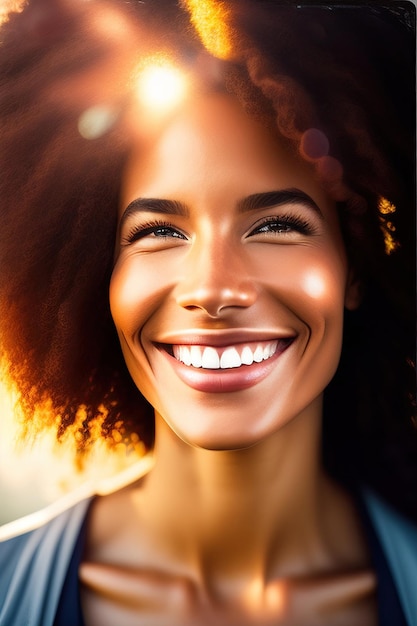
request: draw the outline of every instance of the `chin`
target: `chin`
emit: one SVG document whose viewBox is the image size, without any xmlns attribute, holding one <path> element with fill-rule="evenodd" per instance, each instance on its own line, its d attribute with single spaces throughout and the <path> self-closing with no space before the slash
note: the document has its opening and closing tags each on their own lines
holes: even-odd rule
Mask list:
<svg viewBox="0 0 417 626">
<path fill-rule="evenodd" d="M 253 441 L 253 440 L 250 441 L 239 439 L 235 437 L 229 437 L 231 438 L 225 441 L 223 437 L 222 440 L 217 439 L 207 440 L 203 439 L 195 442 L 187 442 L 184 438 L 183 440 L 188 443 L 194 447 L 210 451 L 227 451 L 232 452 L 236 451 L 245 450 L 254 447 L 260 440 Z"/>
<path fill-rule="evenodd" d="M 213 451 L 236 451 L 248 449 L 256 445 L 273 434 L 272 432 L 263 432 L 264 429 L 255 428 L 249 429 L 247 424 L 242 429 L 242 424 L 238 424 L 234 419 L 232 424 L 227 424 L 224 418 L 214 427 L 212 419 L 209 424 L 205 424 L 201 421 L 190 429 L 190 421 L 186 424 L 175 424 L 170 419 L 165 420 L 168 426 L 178 438 L 188 445 L 195 448 Z"/>
</svg>

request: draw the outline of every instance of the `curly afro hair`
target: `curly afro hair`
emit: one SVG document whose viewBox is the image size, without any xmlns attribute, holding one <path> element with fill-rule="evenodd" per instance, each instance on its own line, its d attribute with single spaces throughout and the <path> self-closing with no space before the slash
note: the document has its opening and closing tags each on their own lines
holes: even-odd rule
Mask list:
<svg viewBox="0 0 417 626">
<path fill-rule="evenodd" d="M 19 392 L 20 403 L 29 426 L 36 408 L 46 401 L 50 404 L 50 423 L 56 424 L 59 437 L 75 422 L 82 406 L 84 419 L 77 425 L 79 450 L 88 449 L 93 421 L 100 418 L 103 438 L 119 427 L 138 433 L 149 448 L 153 441 L 153 412 L 132 382 L 123 360 L 108 305 L 108 287 L 112 270 L 120 181 L 130 148 L 121 112 L 129 96 L 128 77 L 146 42 L 147 33 L 153 33 L 154 48 L 171 48 L 192 69 L 193 60 L 205 50 L 194 27 L 191 3 L 168 0 L 156 3 L 93 0 L 89 2 L 29 0 L 22 12 L 11 14 L 0 30 L 0 319 L 1 363 Z M 336 199 L 350 263 L 360 278 L 363 294 L 360 309 L 346 314 L 344 346 L 340 366 L 324 397 L 323 459 L 333 476 L 351 486 L 367 482 L 408 515 L 417 516 L 414 352 L 415 288 L 414 252 L 415 215 L 414 6 L 407 2 L 333 4 L 227 0 L 216 4 L 224 8 L 222 28 L 227 30 L 231 47 L 229 56 L 221 61 L 224 88 L 234 93 L 250 113 L 275 125 L 301 155 L 316 164 L 317 175 Z M 80 130 L 82 115 L 105 101 L 104 130 L 87 137 Z"/>
</svg>

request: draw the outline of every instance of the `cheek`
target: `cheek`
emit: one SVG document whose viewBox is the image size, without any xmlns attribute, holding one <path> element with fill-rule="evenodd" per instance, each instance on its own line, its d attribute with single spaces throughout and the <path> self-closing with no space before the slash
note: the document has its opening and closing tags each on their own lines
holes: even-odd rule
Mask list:
<svg viewBox="0 0 417 626">
<path fill-rule="evenodd" d="M 112 318 L 119 336 L 120 343 L 125 362 L 132 378 L 141 393 L 152 403 L 152 396 L 148 393 L 152 388 L 148 381 L 149 371 L 149 364 L 145 351 L 141 348 L 140 334 L 143 327 L 157 306 L 159 295 L 158 283 L 154 274 L 143 271 L 143 267 L 138 267 L 137 259 L 132 257 L 118 262 L 113 270 L 109 290 L 109 299 Z"/>
<path fill-rule="evenodd" d="M 138 262 L 138 258 L 132 257 L 117 262 L 111 277 L 109 294 L 111 313 L 117 329 L 123 333 L 127 338 L 131 337 L 146 320 L 157 305 L 164 287 L 163 279 L 164 275 L 163 264 L 155 266 L 154 261 L 151 270 L 144 261 Z"/>
<path fill-rule="evenodd" d="M 307 296 L 314 300 L 319 300 L 325 297 L 328 290 L 328 281 L 323 276 L 321 272 L 314 269 L 312 269 L 307 271 L 302 282 L 302 287 Z"/>
<path fill-rule="evenodd" d="M 305 306 L 306 316 L 316 317 L 329 324 L 334 320 L 338 322 L 343 318 L 346 274 L 342 267 L 335 265 L 332 267 L 318 263 L 311 263 L 305 267 L 298 284 L 301 307 Z"/>
<path fill-rule="evenodd" d="M 332 253 L 326 249 L 305 247 L 287 251 L 285 263 L 277 264 L 274 272 L 269 271 L 269 279 L 266 287 L 269 293 L 270 300 L 275 306 L 277 316 L 282 315 L 299 335 L 302 352 L 298 381 L 302 380 L 302 388 L 312 395 L 325 388 L 333 376 L 339 363 L 343 337 L 344 300 L 347 269 L 344 256 L 333 249 Z M 301 387 L 297 387 L 299 393 Z"/>
<path fill-rule="evenodd" d="M 281 264 L 280 271 L 274 272 L 274 279 L 269 279 L 268 290 L 270 295 L 280 308 L 276 315 L 282 315 L 299 335 L 300 359 L 297 373 L 289 383 L 292 391 L 301 403 L 309 401 L 323 392 L 333 377 L 339 364 L 343 338 L 344 299 L 347 270 L 344 258 L 336 252 L 330 255 L 319 249 L 295 252 L 284 268 Z"/>
<path fill-rule="evenodd" d="M 263 257 L 261 270 L 267 277 L 268 290 L 273 291 L 276 298 L 282 297 L 283 303 L 297 315 L 303 317 L 307 320 L 315 316 L 325 319 L 333 317 L 343 317 L 345 290 L 347 275 L 347 264 L 343 254 L 334 249 L 329 250 L 321 248 L 286 246 L 274 253 L 274 249 Z"/>
</svg>

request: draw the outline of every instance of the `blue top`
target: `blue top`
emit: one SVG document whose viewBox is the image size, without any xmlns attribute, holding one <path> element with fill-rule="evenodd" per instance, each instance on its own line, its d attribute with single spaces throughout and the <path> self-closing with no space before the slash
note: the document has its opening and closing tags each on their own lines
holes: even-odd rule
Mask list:
<svg viewBox="0 0 417 626">
<path fill-rule="evenodd" d="M 378 622 L 379 626 L 408 626 L 405 617 L 400 601 L 395 582 L 381 546 L 379 539 L 373 527 L 368 513 L 364 506 L 359 505 L 359 510 L 361 514 L 372 563 L 377 579 L 377 592 Z M 83 626 L 82 621 L 79 626 Z"/>
<path fill-rule="evenodd" d="M 84 549 L 86 530 L 87 515 L 81 528 L 68 569 L 67 575 L 65 579 L 54 623 L 54 626 L 85 626 L 81 608 L 78 573 Z"/>
<path fill-rule="evenodd" d="M 377 590 L 377 599 L 379 618 L 379 626 L 407 626 L 394 581 L 377 536 L 372 526 L 368 513 L 364 507 L 360 505 L 360 509 L 371 554 L 372 563 L 375 571 L 378 583 Z M 81 609 L 78 580 L 78 571 L 82 556 L 85 536 L 85 522 L 84 522 L 77 541 L 64 584 L 58 608 L 54 626 L 85 626 Z"/>
<path fill-rule="evenodd" d="M 0 626 L 84 626 L 81 609 L 78 578 L 78 571 L 83 552 L 87 516 L 91 499 L 81 502 L 57 516 L 41 527 L 0 543 Z M 378 594 L 379 626 L 417 626 L 417 528 L 381 501 L 373 493 L 365 492 L 364 497 L 365 506 L 362 511 L 365 529 L 378 582 Z"/>
</svg>

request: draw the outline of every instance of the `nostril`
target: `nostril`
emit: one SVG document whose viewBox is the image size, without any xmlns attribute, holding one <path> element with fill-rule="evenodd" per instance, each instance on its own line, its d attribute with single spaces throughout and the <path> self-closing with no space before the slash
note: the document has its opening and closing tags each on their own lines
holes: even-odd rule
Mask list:
<svg viewBox="0 0 417 626">
<path fill-rule="evenodd" d="M 211 317 L 217 317 L 229 309 L 240 308 L 246 308 L 252 305 L 256 301 L 257 295 L 257 291 L 252 285 L 246 284 L 245 286 L 241 285 L 234 288 L 224 288 L 213 286 L 210 289 L 204 288 L 191 289 L 177 294 L 177 303 L 183 308 L 189 311 L 194 311 L 199 310 L 204 311 Z"/>
</svg>

